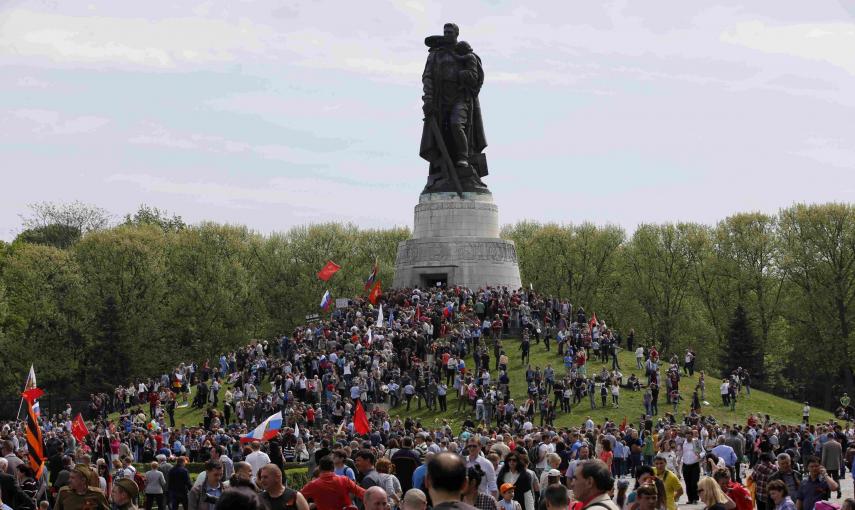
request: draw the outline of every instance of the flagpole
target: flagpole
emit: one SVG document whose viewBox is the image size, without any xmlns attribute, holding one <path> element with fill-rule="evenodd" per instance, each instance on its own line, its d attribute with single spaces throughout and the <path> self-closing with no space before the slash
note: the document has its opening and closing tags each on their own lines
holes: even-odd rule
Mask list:
<svg viewBox="0 0 855 510">
<path fill-rule="evenodd" d="M 34 374 L 34 366 L 35 365 L 31 364 L 30 372 L 28 372 L 28 375 L 25 381 L 25 388 L 21 391 L 27 391 L 30 379 L 30 374 Z M 22 394 L 21 400 L 19 404 L 19 408 L 16 414 L 16 421 L 19 421 L 20 417 L 20 413 L 24 399 Z"/>
<path fill-rule="evenodd" d="M 23 405 L 24 398 L 22 397 L 20 402 L 19 404 L 19 408 L 16 414 L 16 422 L 20 420 L 20 412 L 22 408 L 22 403 Z"/>
</svg>

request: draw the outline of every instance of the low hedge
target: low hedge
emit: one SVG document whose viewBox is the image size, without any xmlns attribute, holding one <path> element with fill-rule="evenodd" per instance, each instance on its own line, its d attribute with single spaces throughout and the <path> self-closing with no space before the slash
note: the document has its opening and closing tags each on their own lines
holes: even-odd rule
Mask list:
<svg viewBox="0 0 855 510">
<path fill-rule="evenodd" d="M 284 475 L 288 486 L 294 488 L 300 488 L 310 481 L 307 464 L 303 463 L 296 463 L 292 462 L 284 464 Z M 205 463 L 201 462 L 191 462 L 185 464 L 193 481 L 204 470 Z M 143 473 L 149 469 L 149 464 L 134 463 L 133 465 L 138 472 Z"/>
</svg>

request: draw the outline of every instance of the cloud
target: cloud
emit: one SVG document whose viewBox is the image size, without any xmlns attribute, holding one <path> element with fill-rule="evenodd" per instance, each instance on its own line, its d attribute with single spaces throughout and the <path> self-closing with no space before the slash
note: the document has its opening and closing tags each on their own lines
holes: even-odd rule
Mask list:
<svg viewBox="0 0 855 510">
<path fill-rule="evenodd" d="M 365 197 L 371 196 L 373 190 L 370 186 L 309 177 L 273 178 L 257 186 L 200 180 L 180 181 L 159 177 L 154 175 L 137 173 L 133 174 L 113 174 L 105 180 L 110 183 L 130 183 L 147 192 L 187 197 L 199 203 L 235 209 L 267 209 L 278 206 L 287 208 L 291 215 L 314 221 L 327 221 L 335 219 L 349 221 L 361 221 L 373 224 L 397 224 L 401 218 L 393 216 L 395 209 L 404 210 L 412 205 L 413 199 L 409 194 L 392 192 L 384 193 L 383 208 L 366 207 Z"/>
<path fill-rule="evenodd" d="M 193 17 L 158 19 L 99 16 L 95 15 L 72 16 L 22 9 L 6 11 L 0 30 L 0 56 L 24 63 L 34 57 L 62 64 L 69 63 L 111 64 L 138 66 L 160 69 L 172 69 L 182 65 L 196 65 L 229 62 L 247 54 L 261 55 L 267 47 L 272 34 L 268 28 L 245 19 L 232 22 L 218 19 Z"/>
<path fill-rule="evenodd" d="M 379 4 L 314 0 L 213 2 L 148 2 L 20 0 L 0 9 L 0 133 L 6 142 L 8 166 L 28 169 L 13 176 L 7 194 L 30 201 L 71 197 L 101 203 L 118 211 L 141 198 L 192 218 L 286 226 L 332 216 L 371 225 L 407 222 L 428 170 L 417 154 L 421 126 L 420 77 L 427 53 L 421 39 L 453 20 L 483 60 L 486 77 L 482 98 L 491 174 L 488 178 L 505 222 L 518 219 L 618 221 L 630 230 L 637 222 L 693 218 L 711 222 L 748 207 L 769 210 L 800 200 L 844 200 L 837 190 L 853 188 L 853 142 L 845 135 L 855 112 L 849 15 L 837 2 L 789 3 L 761 0 L 749 4 L 724 0 L 703 7 L 675 0 L 654 8 L 627 1 L 517 4 L 492 0 L 451 4 L 446 0 L 388 0 Z M 17 211 L 4 196 L 0 201 L 0 233 Z M 565 195 L 583 182 L 599 191 L 568 203 Z M 800 186 L 806 175 L 841 186 Z M 90 136 L 46 136 L 77 131 Z"/>
<path fill-rule="evenodd" d="M 21 88 L 42 89 L 48 88 L 51 85 L 47 82 L 31 76 L 22 76 L 16 80 L 15 84 Z"/>
<path fill-rule="evenodd" d="M 852 53 L 855 46 L 855 23 L 821 23 L 772 26 L 760 21 L 740 22 L 720 35 L 722 41 L 769 53 L 785 54 L 807 59 L 825 62 L 840 68 L 851 74 L 855 74 L 855 58 Z"/>
<path fill-rule="evenodd" d="M 819 162 L 835 167 L 855 170 L 855 150 L 852 146 L 841 139 L 811 137 L 805 141 L 805 147 L 791 152 L 793 154 L 807 157 Z"/>
<path fill-rule="evenodd" d="M 56 111 L 37 109 L 16 109 L 12 113 L 14 117 L 26 121 L 30 124 L 31 131 L 35 133 L 64 135 L 89 133 L 98 129 L 110 122 L 107 118 L 95 116 L 80 116 L 68 117 Z"/>
<path fill-rule="evenodd" d="M 156 146 L 174 149 L 181 149 L 218 154 L 253 154 L 263 158 L 300 164 L 318 165 L 328 162 L 328 157 L 302 147 L 295 147 L 282 144 L 258 144 L 246 141 L 230 139 L 222 136 L 203 133 L 181 133 L 170 130 L 160 125 L 148 125 L 144 131 L 128 138 L 130 144 Z"/>
</svg>

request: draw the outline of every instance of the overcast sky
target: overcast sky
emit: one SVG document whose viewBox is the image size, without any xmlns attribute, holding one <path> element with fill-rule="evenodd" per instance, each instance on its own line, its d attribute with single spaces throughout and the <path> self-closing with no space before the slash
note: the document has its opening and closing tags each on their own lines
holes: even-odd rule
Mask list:
<svg viewBox="0 0 855 510">
<path fill-rule="evenodd" d="M 367 227 L 412 225 L 412 211 L 427 176 L 426 162 L 419 158 L 421 75 L 426 54 L 423 37 L 441 32 L 443 22 L 454 21 L 482 59 L 487 79 L 481 94 L 491 175 L 485 178 L 498 204 L 502 224 L 524 219 L 564 222 L 618 223 L 631 231 L 639 223 L 683 220 L 713 223 L 737 211 L 775 211 L 796 202 L 854 201 L 855 197 L 855 1 L 645 2 L 390 1 L 160 2 L 42 0 L 0 2 L 0 239 L 12 239 L 29 202 L 79 200 L 101 206 L 119 217 L 144 202 L 183 216 L 189 223 L 204 220 L 244 224 L 265 233 L 304 223 L 341 220 Z"/>
</svg>

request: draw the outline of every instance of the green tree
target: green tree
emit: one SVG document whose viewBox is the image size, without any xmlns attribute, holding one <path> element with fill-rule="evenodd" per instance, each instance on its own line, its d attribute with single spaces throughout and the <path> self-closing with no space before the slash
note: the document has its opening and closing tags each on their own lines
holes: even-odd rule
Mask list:
<svg viewBox="0 0 855 510">
<path fill-rule="evenodd" d="M 745 303 L 752 316 L 756 318 L 757 326 L 761 344 L 764 348 L 769 345 L 772 328 L 780 314 L 782 292 L 784 288 L 784 276 L 778 265 L 780 254 L 780 244 L 777 218 L 759 213 L 744 213 L 731 216 L 719 224 L 716 229 L 717 251 L 723 276 L 731 280 L 731 288 L 735 290 L 735 296 L 741 303 Z M 763 377 L 762 363 L 755 375 Z"/>
<path fill-rule="evenodd" d="M 254 335 L 258 309 L 254 300 L 249 248 L 255 236 L 245 228 L 204 223 L 167 236 L 164 264 L 164 305 L 161 319 L 164 326 L 162 332 L 166 344 L 182 353 L 198 357 L 213 357 L 239 346 Z"/>
<path fill-rule="evenodd" d="M 164 254 L 168 237 L 158 228 L 151 226 L 137 228 L 122 226 L 113 229 L 89 233 L 73 249 L 83 285 L 82 305 L 88 310 L 101 311 L 110 298 L 115 302 L 115 318 L 111 321 L 118 325 L 118 333 L 112 336 L 117 342 L 111 346 L 111 350 L 120 350 L 134 361 L 125 368 L 126 379 L 153 375 L 164 369 L 163 362 L 173 352 L 174 346 L 163 342 L 163 319 L 168 316 L 164 304 L 167 298 L 165 280 Z M 91 370 L 110 370 L 103 366 L 113 362 L 96 343 L 84 354 L 95 363 Z M 90 338 L 101 338 L 98 319 L 93 313 L 87 330 Z M 83 376 L 91 378 L 95 372 L 88 372 Z"/>
<path fill-rule="evenodd" d="M 813 385 L 824 379 L 826 384 L 819 383 L 825 407 L 831 407 L 833 386 L 828 381 L 840 380 L 845 391 L 852 392 L 855 387 L 855 375 L 850 361 L 853 353 L 853 323 L 855 315 L 855 208 L 850 204 L 832 203 L 820 205 L 796 205 L 780 212 L 780 226 L 782 245 L 781 266 L 786 276 L 798 289 L 789 318 L 795 325 L 801 339 L 808 338 L 815 340 L 799 347 L 797 364 L 812 361 L 811 366 L 803 366 L 813 373 Z"/>
<path fill-rule="evenodd" d="M 21 243 L 14 244 L 3 259 L 2 276 L 7 311 L 0 326 L 4 333 L 0 338 L 0 350 L 4 356 L 4 370 L 0 371 L 0 387 L 7 394 L 19 395 L 31 363 L 39 375 L 39 384 L 47 391 L 60 391 L 72 394 L 85 385 L 85 381 L 78 377 L 82 367 L 81 362 L 87 347 L 85 332 L 89 314 L 83 302 L 82 283 L 75 260 L 70 252 L 49 246 Z"/>
<path fill-rule="evenodd" d="M 122 330 L 120 313 L 115 299 L 108 295 L 94 317 L 91 346 L 91 352 L 112 353 L 109 357 L 109 363 L 102 363 L 102 357 L 92 355 L 85 357 L 84 362 L 88 376 L 89 387 L 109 391 L 117 386 L 117 381 L 124 381 L 126 377 L 126 370 L 134 363 L 127 349 L 116 347 L 122 345 Z"/>
<path fill-rule="evenodd" d="M 22 223 L 25 229 L 33 229 L 45 227 L 52 225 L 60 225 L 71 227 L 84 234 L 93 231 L 101 230 L 107 228 L 110 223 L 110 215 L 105 209 L 78 201 L 68 203 L 41 202 L 29 204 L 30 214 L 21 215 Z"/>
<path fill-rule="evenodd" d="M 22 232 L 16 237 L 15 242 L 24 242 L 34 244 L 40 244 L 50 246 L 61 249 L 67 249 L 80 240 L 82 235 L 80 229 L 75 226 L 59 224 L 51 224 L 49 225 L 36 227 L 28 229 Z"/>
<path fill-rule="evenodd" d="M 754 334 L 744 307 L 740 303 L 734 311 L 730 322 L 726 347 L 721 352 L 721 359 L 720 363 L 724 376 L 728 375 L 739 367 L 749 370 L 750 374 L 755 378 L 762 368 L 761 348 Z"/>
<path fill-rule="evenodd" d="M 563 299 L 569 299 L 575 304 L 594 310 L 605 301 L 601 297 L 601 292 L 611 287 L 619 249 L 625 238 L 625 233 L 621 228 L 614 226 L 598 227 L 590 223 L 562 226 L 554 224 L 540 225 L 528 222 L 523 222 L 504 230 L 503 235 L 516 243 L 522 280 L 530 283 L 541 292 Z"/>
<path fill-rule="evenodd" d="M 687 224 L 676 224 L 657 225 L 643 224 L 637 229 L 624 251 L 625 263 L 622 291 L 626 292 L 637 301 L 644 313 L 648 332 L 662 352 L 667 352 L 678 343 L 687 332 L 687 303 L 691 298 L 691 284 L 692 274 L 688 256 L 690 249 L 688 232 L 694 228 Z"/>
<path fill-rule="evenodd" d="M 167 211 L 152 207 L 142 203 L 133 215 L 127 213 L 122 224 L 132 226 L 154 225 L 160 228 L 165 232 L 176 232 L 184 229 L 188 226 L 179 215 L 170 215 Z"/>
</svg>

